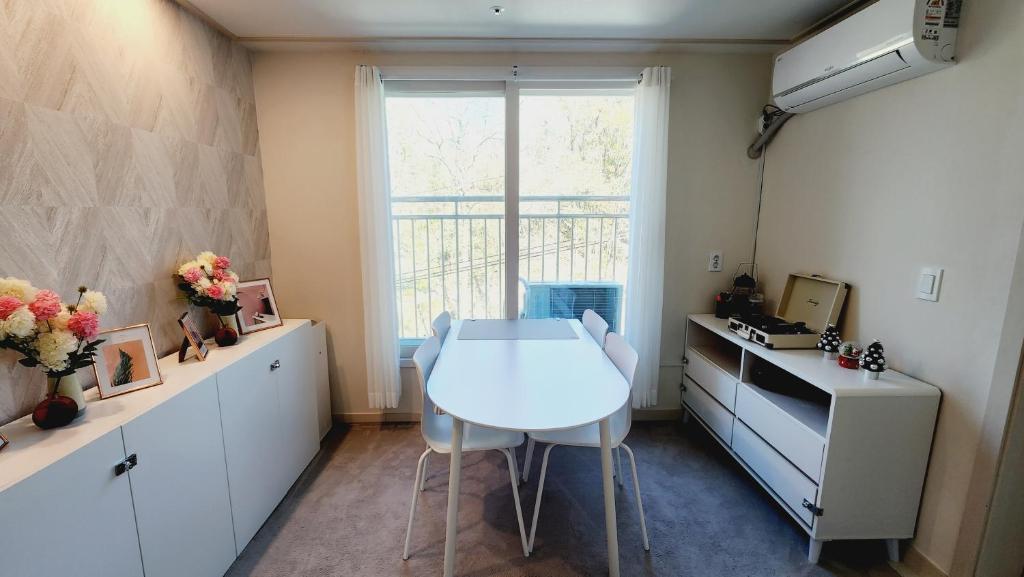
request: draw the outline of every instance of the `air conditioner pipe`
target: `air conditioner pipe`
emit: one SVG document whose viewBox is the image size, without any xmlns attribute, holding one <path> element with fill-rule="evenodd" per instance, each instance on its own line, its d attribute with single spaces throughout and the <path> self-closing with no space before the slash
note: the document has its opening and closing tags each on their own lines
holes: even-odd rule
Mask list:
<svg viewBox="0 0 1024 577">
<path fill-rule="evenodd" d="M 780 128 L 795 114 L 793 113 L 785 112 L 780 114 L 765 128 L 763 133 L 751 144 L 746 153 L 750 159 L 758 159 L 762 154 L 763 150 L 771 141 Z"/>
</svg>

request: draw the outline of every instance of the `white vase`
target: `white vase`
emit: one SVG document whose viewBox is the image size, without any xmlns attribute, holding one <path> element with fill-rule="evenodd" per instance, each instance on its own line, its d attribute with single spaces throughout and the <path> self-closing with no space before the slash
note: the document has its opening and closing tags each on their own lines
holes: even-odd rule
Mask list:
<svg viewBox="0 0 1024 577">
<path fill-rule="evenodd" d="M 219 316 L 222 326 L 227 327 L 233 329 L 237 334 L 238 330 L 237 320 L 235 315 L 227 315 L 223 316 Z"/>
<path fill-rule="evenodd" d="M 84 392 L 79 381 L 77 373 L 73 373 L 70 375 L 60 377 L 57 386 L 57 394 L 61 396 L 65 396 L 74 400 L 78 407 L 78 411 L 77 415 L 80 416 L 85 412 L 86 404 Z M 54 384 L 57 378 L 53 377 L 47 377 L 47 395 L 54 390 Z"/>
<path fill-rule="evenodd" d="M 877 372 L 868 370 L 864 370 L 864 380 L 878 380 L 881 372 Z"/>
</svg>

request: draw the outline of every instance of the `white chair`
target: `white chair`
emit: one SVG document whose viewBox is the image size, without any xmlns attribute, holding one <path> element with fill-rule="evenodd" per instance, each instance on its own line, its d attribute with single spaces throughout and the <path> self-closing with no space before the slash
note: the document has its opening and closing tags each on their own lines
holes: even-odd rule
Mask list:
<svg viewBox="0 0 1024 577">
<path fill-rule="evenodd" d="M 550 452 L 554 447 L 561 445 L 583 447 L 600 447 L 599 425 L 595 423 L 583 427 L 560 431 L 529 433 L 531 443 L 538 442 L 547 444 L 544 454 L 528 548 L 532 552 Z M 639 516 L 644 550 L 650 551 L 634 455 L 631 449 L 623 441 L 630 431 L 632 411 L 630 394 L 630 400 L 610 418 L 610 432 L 612 449 L 620 447 L 625 450 L 629 458 L 632 471 L 633 486 Z M 638 356 L 635 350 L 617 333 L 608 333 L 605 343 L 605 352 L 626 379 L 632 391 L 634 373 L 638 362 Z M 618 477 L 622 485 L 621 461 L 620 460 Z M 524 477 L 528 465 L 524 463 Z"/>
<path fill-rule="evenodd" d="M 433 335 L 418 348 L 413 357 L 423 398 L 421 431 L 427 447 L 420 457 L 413 487 L 412 500 L 403 554 L 403 559 L 409 559 L 409 549 L 418 493 L 423 490 L 426 475 L 427 459 L 431 452 L 451 454 L 452 417 L 446 414 L 440 415 L 435 414 L 433 404 L 426 392 L 426 384 L 441 348 L 440 339 Z M 507 460 L 524 556 L 529 555 L 517 483 L 518 472 L 513 449 L 523 443 L 524 435 L 520 432 L 491 429 L 465 423 L 462 452 L 489 450 L 497 450 L 503 453 Z"/>
<path fill-rule="evenodd" d="M 449 312 L 443 311 L 432 321 L 431 326 L 433 335 L 438 337 L 439 341 L 443 344 L 449 331 L 451 323 L 451 316 Z"/>
<path fill-rule="evenodd" d="M 586 309 L 582 316 L 582 323 L 584 327 L 593 338 L 597 342 L 599 346 L 604 347 L 605 338 L 609 328 L 608 323 L 599 315 L 591 309 Z"/>
</svg>

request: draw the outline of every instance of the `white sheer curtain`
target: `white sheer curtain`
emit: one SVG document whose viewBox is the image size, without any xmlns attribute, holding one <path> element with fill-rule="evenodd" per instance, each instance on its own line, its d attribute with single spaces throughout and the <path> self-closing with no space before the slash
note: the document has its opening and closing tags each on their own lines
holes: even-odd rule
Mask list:
<svg viewBox="0 0 1024 577">
<path fill-rule="evenodd" d="M 384 99 L 380 73 L 376 67 L 360 65 L 356 68 L 355 83 L 356 153 L 357 161 L 357 187 L 359 206 L 364 318 L 364 333 L 369 401 L 371 408 L 394 408 L 398 406 L 401 390 L 399 367 L 399 348 L 394 283 L 393 248 L 390 203 L 390 192 Z"/>
<path fill-rule="evenodd" d="M 644 69 L 635 97 L 635 121 L 630 212 L 629 268 L 625 312 L 625 338 L 638 351 L 639 361 L 634 379 L 633 406 L 639 408 L 657 405 L 661 341 L 665 243 L 665 217 L 667 182 L 669 106 L 671 69 L 664 66 Z"/>
</svg>

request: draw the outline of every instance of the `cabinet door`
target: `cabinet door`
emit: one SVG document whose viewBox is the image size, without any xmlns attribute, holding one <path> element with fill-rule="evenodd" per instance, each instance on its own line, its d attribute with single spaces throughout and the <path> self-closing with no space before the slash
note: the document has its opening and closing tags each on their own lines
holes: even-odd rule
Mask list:
<svg viewBox="0 0 1024 577">
<path fill-rule="evenodd" d="M 277 342 L 280 346 L 274 359 L 275 366 L 280 366 L 273 371 L 277 381 L 278 398 L 280 406 L 281 438 L 284 448 L 282 459 L 287 463 L 284 472 L 284 491 L 288 489 L 305 468 L 319 449 L 318 419 L 316 408 L 316 389 L 313 365 L 315 352 L 311 328 L 307 326 L 296 330 Z"/>
<path fill-rule="evenodd" d="M 129 472 L 146 577 L 222 576 L 236 557 L 216 383 L 212 376 L 123 426 L 125 453 L 138 455 L 138 465 Z"/>
<path fill-rule="evenodd" d="M 235 532 L 236 551 L 240 554 L 274 509 L 284 494 L 281 471 L 284 458 L 276 383 L 269 364 L 278 356 L 276 343 L 271 343 L 217 373 L 217 381 L 227 470 Z"/>
<path fill-rule="evenodd" d="M 143 571 L 128 475 L 115 476 L 114 467 L 125 458 L 121 429 L 116 429 L 0 494 L 0 574 L 22 577 L 49 577 L 63 575 L 81 577 L 142 577 Z M 54 436 L 63 431 L 53 431 Z"/>
</svg>

